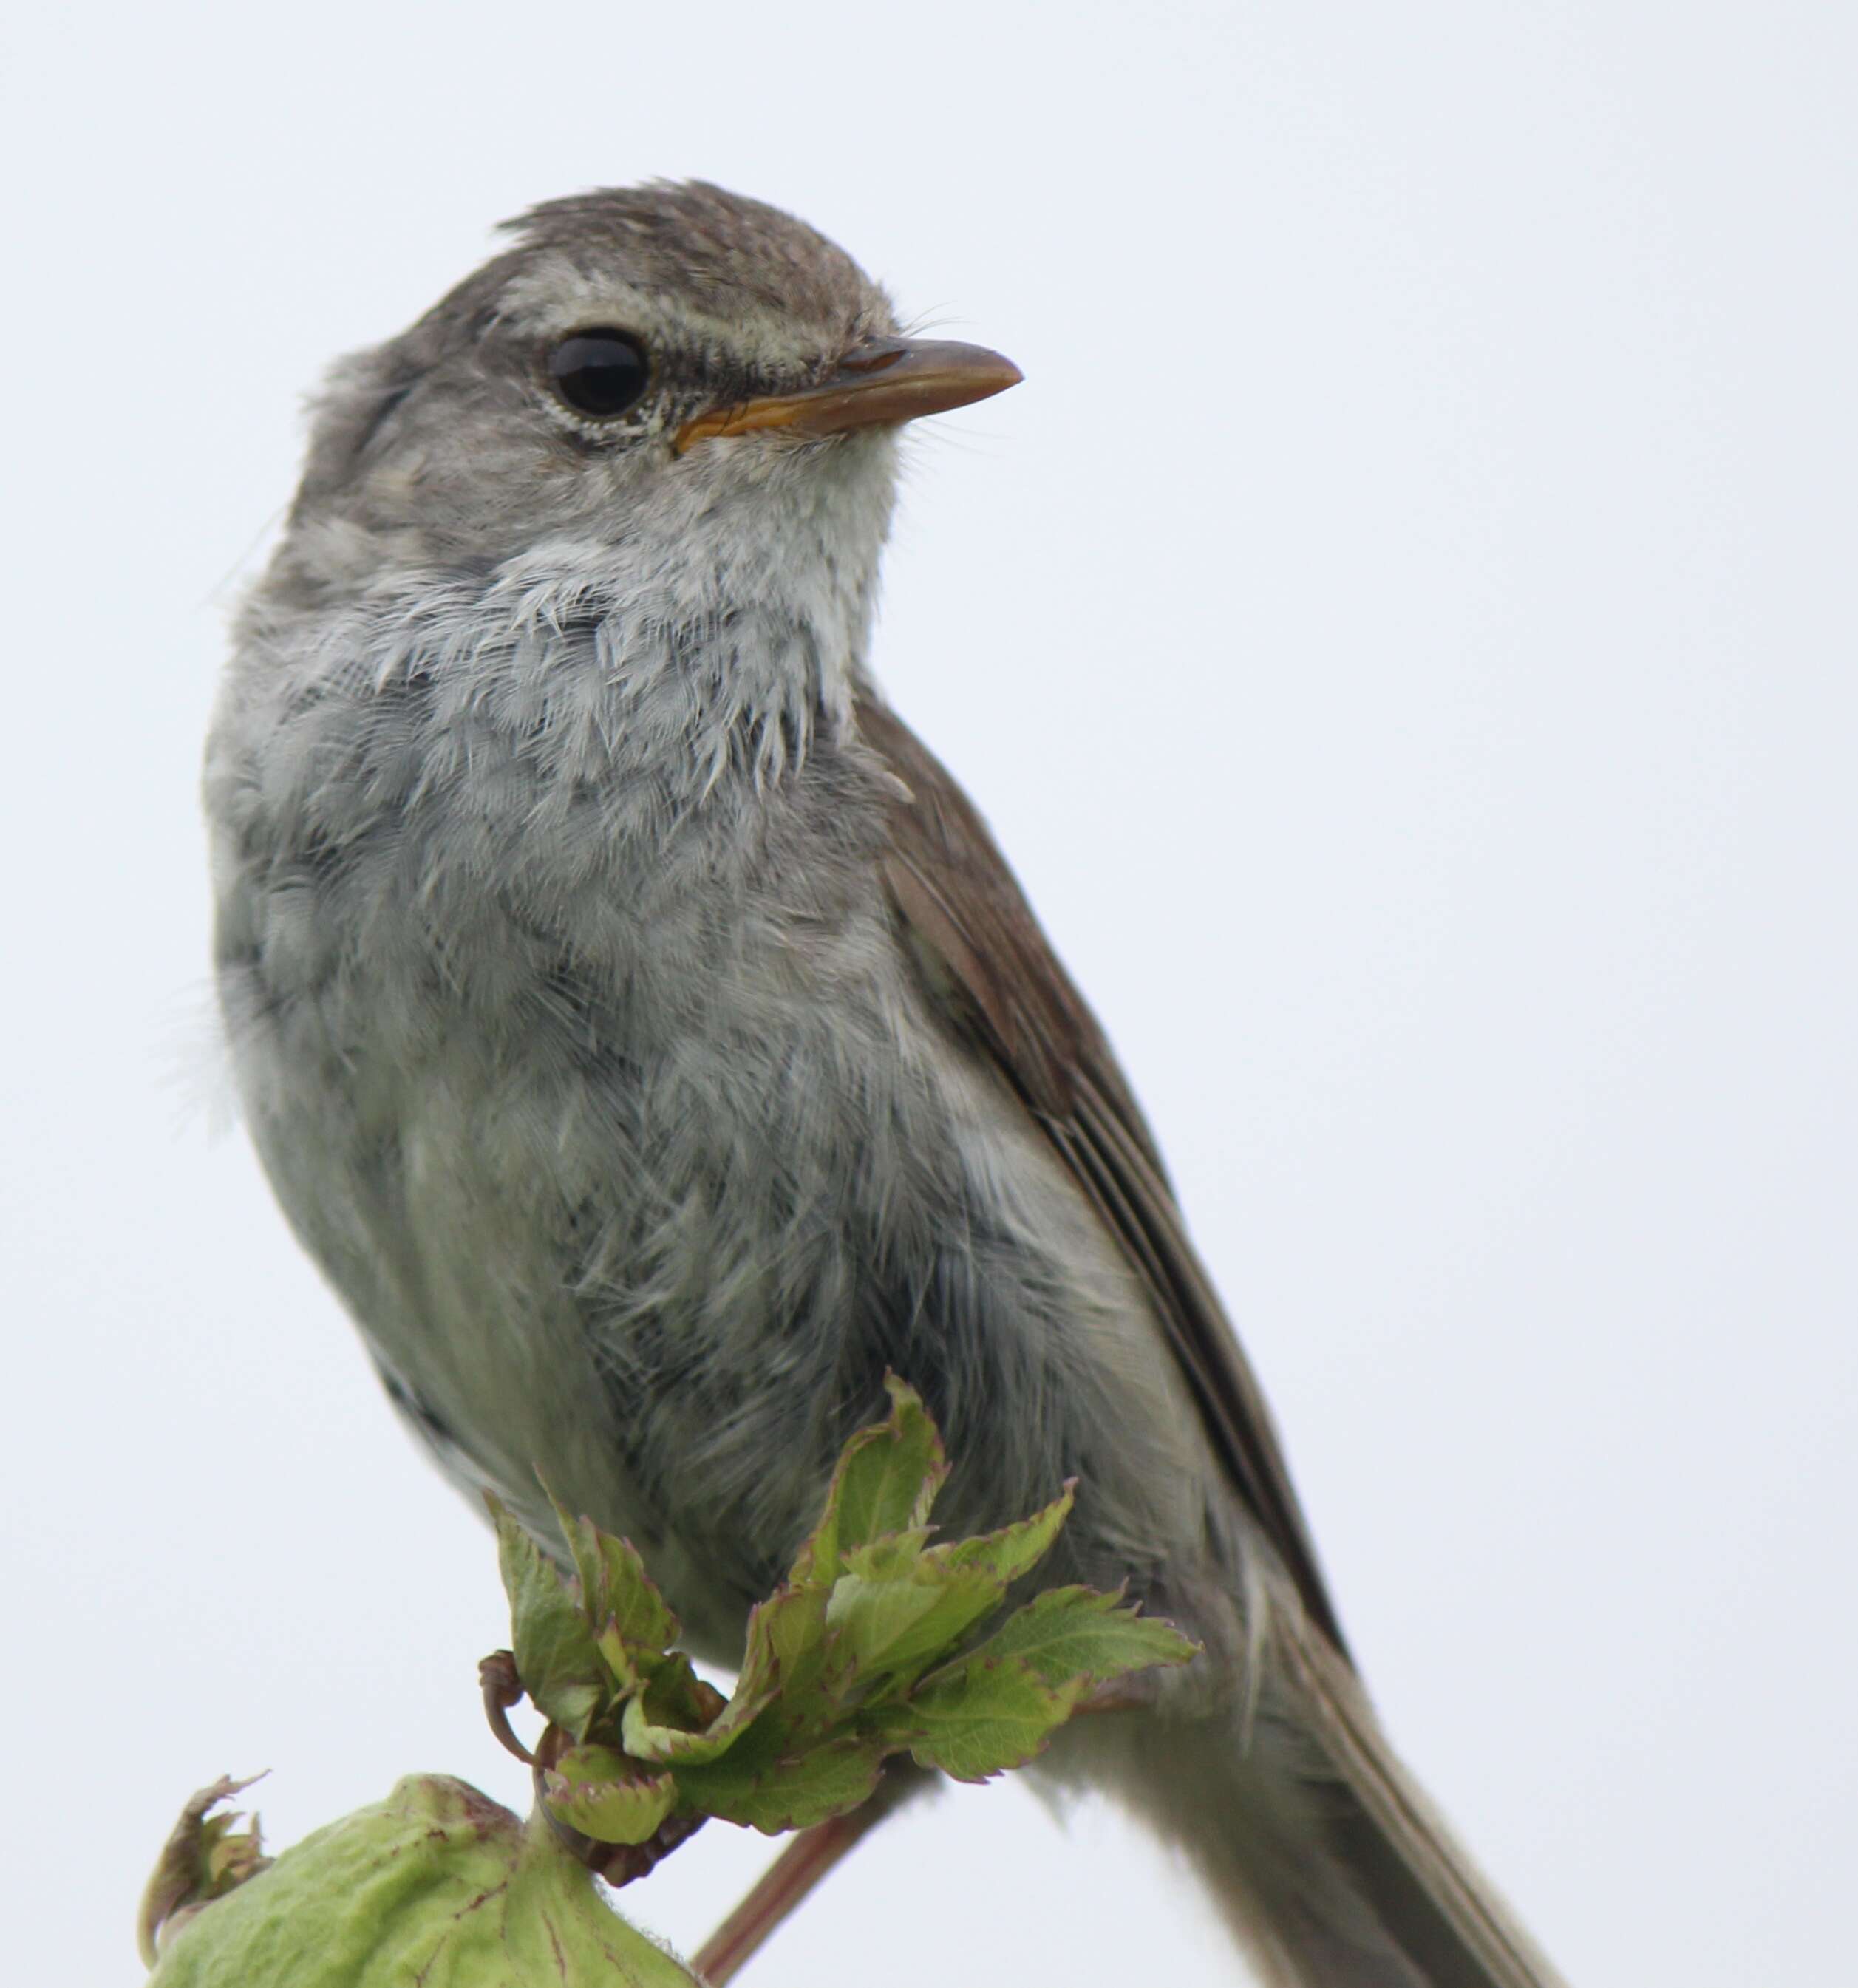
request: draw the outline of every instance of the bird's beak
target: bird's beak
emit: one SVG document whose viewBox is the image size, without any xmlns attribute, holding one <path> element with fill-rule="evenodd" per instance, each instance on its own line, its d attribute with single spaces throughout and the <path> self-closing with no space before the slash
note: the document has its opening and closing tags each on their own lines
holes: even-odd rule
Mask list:
<svg viewBox="0 0 1858 1988">
<path fill-rule="evenodd" d="M 788 394 L 761 397 L 706 411 L 685 423 L 673 438 L 673 453 L 681 455 L 698 441 L 759 430 L 778 429 L 805 438 L 825 437 L 871 425 L 899 423 L 976 402 L 1020 383 L 1023 375 L 1010 360 L 984 347 L 959 343 L 885 338 L 868 340 L 845 354 L 831 374 L 817 385 Z"/>
</svg>

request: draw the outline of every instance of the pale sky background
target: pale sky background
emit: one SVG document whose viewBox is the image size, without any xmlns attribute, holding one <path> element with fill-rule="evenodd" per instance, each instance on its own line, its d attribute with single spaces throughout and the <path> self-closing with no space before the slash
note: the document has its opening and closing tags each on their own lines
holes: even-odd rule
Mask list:
<svg viewBox="0 0 1858 1988">
<path fill-rule="evenodd" d="M 1858 780 L 1853 15 L 1808 4 L 1406 4 L 438 6 L 40 8 L 0 53 L 10 245 L 5 347 L 8 946 L 4 1459 L 6 1972 L 16 1980 L 133 1983 L 134 1897 L 180 1802 L 218 1772 L 273 1767 L 261 1807 L 280 1844 L 428 1767 L 526 1798 L 481 1724 L 472 1667 L 505 1634 L 490 1539 L 396 1426 L 346 1323 L 290 1240 L 237 1131 L 215 1132 L 198 758 L 230 600 L 295 479 L 300 396 L 332 356 L 396 331 L 486 252 L 490 225 L 541 197 L 655 174 L 701 174 L 789 207 L 834 235 L 919 313 L 1013 355 L 1027 384 L 922 438 L 889 563 L 876 660 L 892 695 L 974 790 L 1125 1057 L 1278 1414 L 1351 1638 L 1398 1743 L 1578 1988 L 1845 1979 L 1858 1842 L 1853 1528 L 1858 1497 Z M 1101 1812 L 1062 1832 L 1018 1787 L 947 1798 L 868 1847 L 745 1979 L 760 1985 L 1234 1980 L 1212 1919 L 1157 1851 Z M 718 1827 L 625 1902 L 642 1921 L 693 1946 L 766 1851 Z"/>
</svg>

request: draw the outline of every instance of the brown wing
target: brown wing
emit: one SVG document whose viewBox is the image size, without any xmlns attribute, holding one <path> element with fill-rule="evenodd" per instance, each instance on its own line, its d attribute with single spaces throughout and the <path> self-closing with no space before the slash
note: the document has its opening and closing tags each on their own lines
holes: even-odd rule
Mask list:
<svg viewBox="0 0 1858 1988">
<path fill-rule="evenodd" d="M 927 982 L 965 1032 L 988 1050 L 1119 1242 L 1150 1294 L 1173 1351 L 1185 1373 L 1217 1452 L 1298 1587 L 1308 1614 L 1345 1655 L 1342 1638 L 1263 1397 L 1186 1231 L 1154 1142 L 1102 1030 L 1057 959 L 982 819 L 951 776 L 894 713 L 868 691 L 858 708 L 858 732 L 908 789 L 895 800 L 884 877 Z"/>
</svg>

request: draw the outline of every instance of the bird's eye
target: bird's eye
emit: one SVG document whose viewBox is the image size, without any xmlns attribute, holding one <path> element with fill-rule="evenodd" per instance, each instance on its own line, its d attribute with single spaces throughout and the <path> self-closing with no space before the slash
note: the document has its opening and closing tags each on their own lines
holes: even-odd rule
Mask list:
<svg viewBox="0 0 1858 1988">
<path fill-rule="evenodd" d="M 628 333 L 607 326 L 579 330 L 561 340 L 548 355 L 547 370 L 551 383 L 563 401 L 577 414 L 597 419 L 616 416 L 632 406 L 645 391 L 649 377 L 649 366 L 641 343 Z"/>
</svg>

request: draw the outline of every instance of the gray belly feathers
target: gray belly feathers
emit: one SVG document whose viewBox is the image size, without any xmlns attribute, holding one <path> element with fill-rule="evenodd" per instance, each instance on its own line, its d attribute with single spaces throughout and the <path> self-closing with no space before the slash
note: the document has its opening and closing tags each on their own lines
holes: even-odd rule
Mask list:
<svg viewBox="0 0 1858 1988">
<path fill-rule="evenodd" d="M 871 855 L 880 799 L 852 754 L 821 735 L 770 766 L 763 735 L 725 745 L 703 791 L 667 794 L 583 712 L 449 700 L 441 681 L 408 670 L 398 681 L 236 679 L 209 748 L 222 1001 L 252 1134 L 289 1220 L 357 1321 L 391 1395 L 461 1486 L 492 1488 L 545 1529 L 537 1481 L 640 1545 L 698 1647 L 724 1658 L 814 1517 L 838 1446 L 881 1410 L 886 1369 L 924 1391 L 956 1462 L 945 1520 L 965 1531 L 1034 1510 L 1075 1474 L 1088 1487 L 1058 1575 L 1115 1583 L 1205 1540 L 1205 1493 L 1179 1469 L 1183 1394 L 1128 1272 L 1035 1134 L 979 1063 L 947 1054 L 948 1036 L 897 948 Z"/>
</svg>

